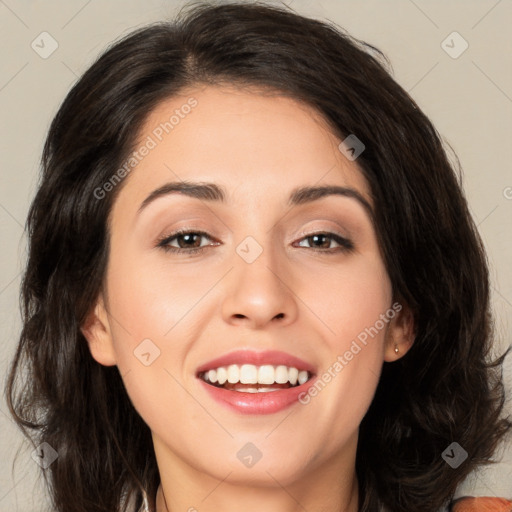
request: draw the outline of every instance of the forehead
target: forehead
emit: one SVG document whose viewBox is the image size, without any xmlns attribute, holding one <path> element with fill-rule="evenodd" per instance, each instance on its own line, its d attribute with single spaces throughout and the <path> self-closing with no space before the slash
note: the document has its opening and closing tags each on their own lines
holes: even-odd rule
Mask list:
<svg viewBox="0 0 512 512">
<path fill-rule="evenodd" d="M 317 110 L 294 99 L 266 91 L 245 90 L 231 86 L 203 86 L 189 89 L 160 103 L 147 117 L 139 133 L 135 149 L 148 147 L 128 177 L 118 200 L 122 203 L 128 199 L 135 209 L 151 190 L 167 182 L 184 180 L 216 182 L 228 191 L 227 201 L 235 200 L 237 196 L 267 201 L 280 200 L 293 188 L 299 186 L 333 184 L 355 188 L 371 203 L 367 184 L 356 162 L 349 161 L 338 148 L 340 140 Z"/>
</svg>

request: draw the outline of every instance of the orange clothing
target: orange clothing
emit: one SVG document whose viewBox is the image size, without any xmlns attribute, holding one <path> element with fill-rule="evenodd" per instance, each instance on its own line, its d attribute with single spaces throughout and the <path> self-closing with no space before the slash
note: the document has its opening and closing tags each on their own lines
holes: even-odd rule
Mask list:
<svg viewBox="0 0 512 512">
<path fill-rule="evenodd" d="M 469 497 L 467 498 L 463 498 L 455 502 L 452 508 L 453 512 L 512 512 L 512 501 L 503 498 L 491 497 Z"/>
</svg>

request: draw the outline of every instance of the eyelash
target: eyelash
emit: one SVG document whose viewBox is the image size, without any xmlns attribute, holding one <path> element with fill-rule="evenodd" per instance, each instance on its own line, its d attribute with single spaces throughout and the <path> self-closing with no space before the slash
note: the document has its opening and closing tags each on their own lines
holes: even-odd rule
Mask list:
<svg viewBox="0 0 512 512">
<path fill-rule="evenodd" d="M 173 240 L 182 235 L 190 234 L 203 236 L 213 241 L 212 237 L 207 233 L 203 231 L 182 229 L 159 238 L 156 246 L 162 248 L 165 252 L 174 253 L 179 253 L 196 254 L 211 246 L 211 245 L 190 249 L 174 247 L 167 245 Z M 305 235 L 299 240 L 301 241 L 317 235 L 322 235 L 330 238 L 340 245 L 340 247 L 329 249 L 323 249 L 311 248 L 313 251 L 326 254 L 336 254 L 342 252 L 351 252 L 355 249 L 353 243 L 348 239 L 334 233 L 320 231 Z"/>
</svg>

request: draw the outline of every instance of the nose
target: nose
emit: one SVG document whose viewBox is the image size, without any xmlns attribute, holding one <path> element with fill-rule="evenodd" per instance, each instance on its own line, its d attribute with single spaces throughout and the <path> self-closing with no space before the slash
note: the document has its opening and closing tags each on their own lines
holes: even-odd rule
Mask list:
<svg viewBox="0 0 512 512">
<path fill-rule="evenodd" d="M 293 278 L 287 269 L 284 261 L 277 262 L 271 251 L 265 248 L 255 261 L 248 263 L 236 254 L 234 258 L 234 269 L 229 273 L 229 277 L 225 285 L 222 307 L 222 314 L 224 321 L 233 325 L 244 325 L 253 329 L 262 329 L 270 323 L 275 323 L 280 326 L 288 325 L 296 319 L 298 310 L 297 298 L 293 290 Z"/>
</svg>

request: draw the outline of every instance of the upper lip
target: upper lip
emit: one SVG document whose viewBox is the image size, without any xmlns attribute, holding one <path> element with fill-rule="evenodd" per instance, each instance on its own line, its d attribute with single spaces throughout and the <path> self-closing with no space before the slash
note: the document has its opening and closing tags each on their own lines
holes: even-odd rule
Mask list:
<svg viewBox="0 0 512 512">
<path fill-rule="evenodd" d="M 237 350 L 228 353 L 215 359 L 208 361 L 197 368 L 197 374 L 213 369 L 234 364 L 251 364 L 256 366 L 269 365 L 277 366 L 282 365 L 289 367 L 294 367 L 300 370 L 305 370 L 313 374 L 316 372 L 314 366 L 298 357 L 292 355 L 281 351 L 271 350 L 262 351 L 244 350 Z"/>
</svg>

